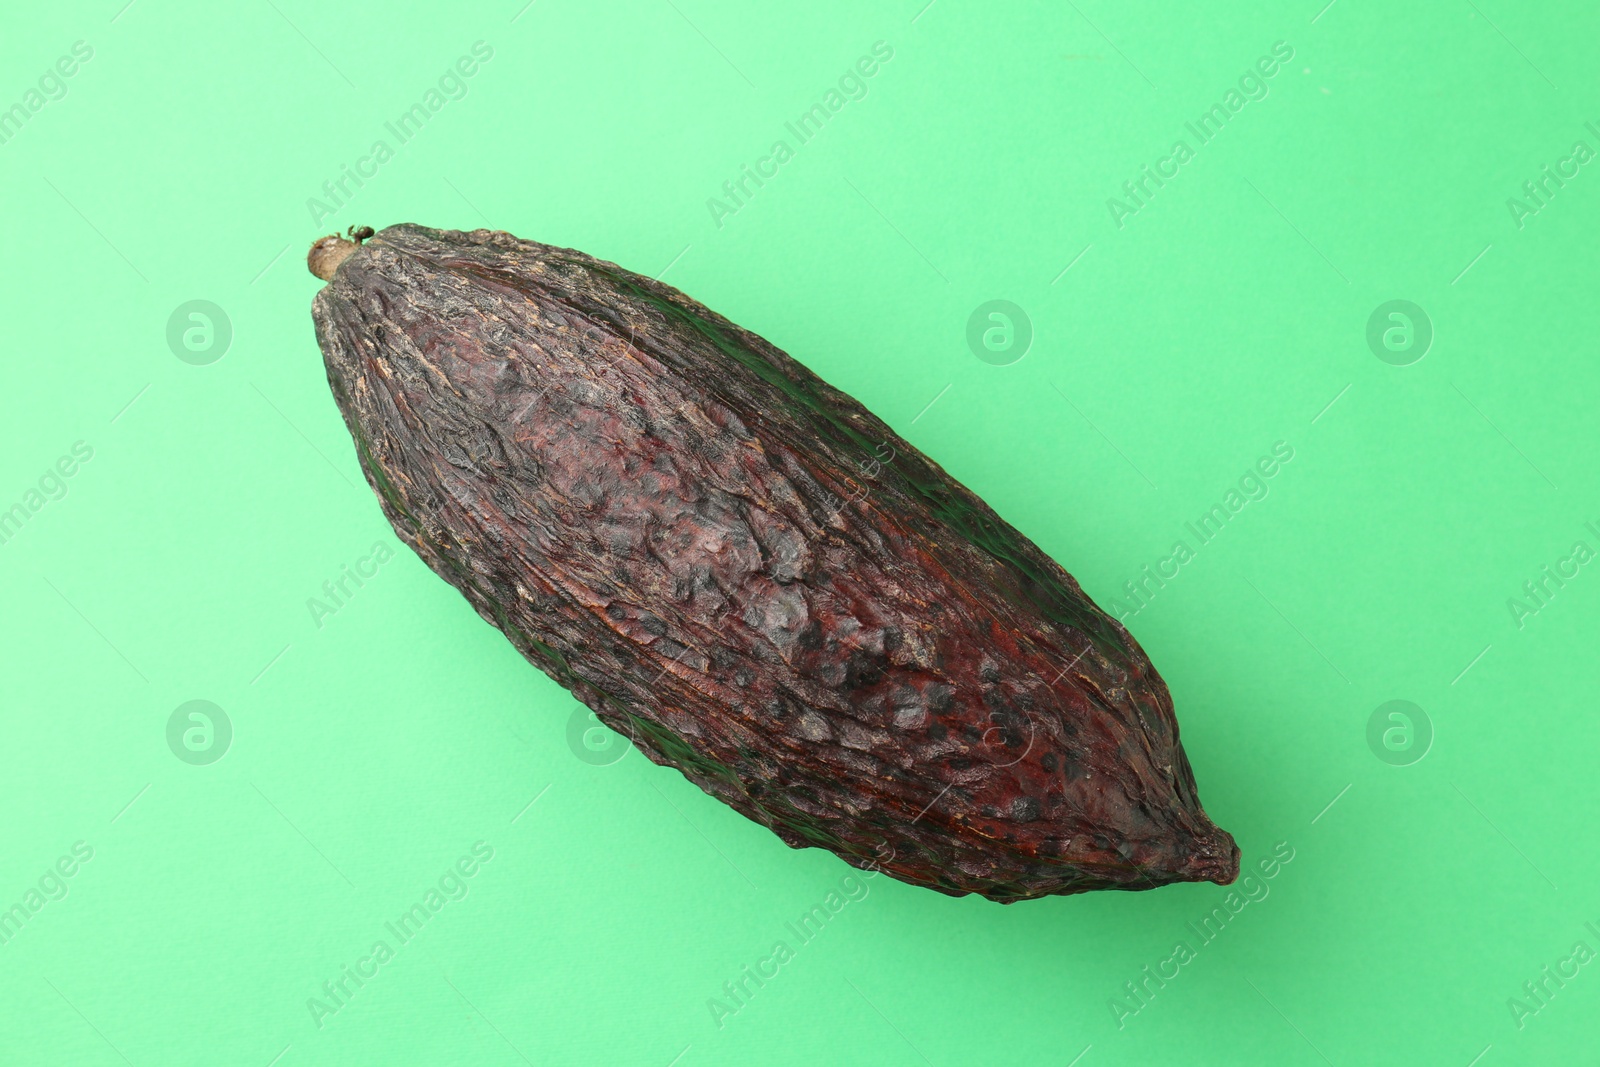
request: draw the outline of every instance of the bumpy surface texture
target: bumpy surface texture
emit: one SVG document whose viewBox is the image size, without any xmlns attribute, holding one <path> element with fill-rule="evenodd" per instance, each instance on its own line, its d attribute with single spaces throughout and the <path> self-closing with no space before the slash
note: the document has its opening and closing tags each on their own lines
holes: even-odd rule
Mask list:
<svg viewBox="0 0 1600 1067">
<path fill-rule="evenodd" d="M 645 752 L 797 847 L 818 846 L 917 886 L 1005 901 L 1099 889 L 1143 890 L 1174 881 L 1233 881 L 1239 849 L 1201 810 L 1166 686 L 1128 631 L 1093 604 L 1070 575 L 963 486 L 860 405 L 784 353 L 669 286 L 581 253 L 482 230 L 467 233 L 400 224 L 384 230 L 345 260 L 313 303 L 329 380 L 368 478 L 397 534 L 539 667 Z"/>
</svg>

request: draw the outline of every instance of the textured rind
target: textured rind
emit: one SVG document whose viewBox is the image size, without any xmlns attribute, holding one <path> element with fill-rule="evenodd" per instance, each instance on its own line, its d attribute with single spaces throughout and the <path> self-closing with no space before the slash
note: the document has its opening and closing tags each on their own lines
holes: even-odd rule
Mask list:
<svg viewBox="0 0 1600 1067">
<path fill-rule="evenodd" d="M 770 344 L 666 285 L 587 255 L 490 231 L 440 231 L 407 224 L 386 228 L 343 263 L 312 305 L 329 380 L 367 476 L 398 536 L 536 664 L 645 752 L 797 847 L 817 846 L 915 885 L 1007 901 L 1101 889 L 1141 890 L 1176 881 L 1233 881 L 1239 849 L 1201 810 L 1166 686 L 1128 631 L 1093 604 L 1071 576 L 977 497 L 855 401 Z"/>
</svg>

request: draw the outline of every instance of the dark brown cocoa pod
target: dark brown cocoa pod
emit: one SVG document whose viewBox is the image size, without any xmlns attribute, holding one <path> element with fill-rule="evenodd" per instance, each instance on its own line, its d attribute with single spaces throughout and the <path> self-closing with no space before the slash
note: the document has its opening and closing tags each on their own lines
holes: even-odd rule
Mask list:
<svg viewBox="0 0 1600 1067">
<path fill-rule="evenodd" d="M 1202 812 L 1166 686 L 1127 630 L 1100 610 L 1058 564 L 883 422 L 778 349 L 669 286 L 581 253 L 490 231 L 440 231 L 409 224 L 386 228 L 361 244 L 323 237 L 311 266 L 329 282 L 313 299 L 314 320 L 329 379 L 367 478 L 398 536 L 536 664 L 642 750 L 796 847 L 823 846 L 850 863 L 953 895 L 977 893 L 996 901 L 1237 877 L 1238 846 Z"/>
</svg>

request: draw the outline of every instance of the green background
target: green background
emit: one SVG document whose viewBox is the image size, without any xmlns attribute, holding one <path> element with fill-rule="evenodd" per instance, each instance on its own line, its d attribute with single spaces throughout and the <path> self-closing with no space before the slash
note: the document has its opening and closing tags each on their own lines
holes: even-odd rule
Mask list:
<svg viewBox="0 0 1600 1067">
<path fill-rule="evenodd" d="M 700 0 L 473 2 L 439 13 L 285 0 L 216 5 L 113 1 L 11 8 L 0 50 L 0 108 L 20 101 L 78 40 L 94 54 L 2 146 L 6 383 L 0 403 L 0 504 L 26 517 L 0 549 L 5 723 L 0 901 L 29 915 L 0 951 L 0 1063 L 101 1065 L 596 1064 L 1544 1064 L 1592 1055 L 1600 966 L 1585 966 L 1518 1017 L 1508 1000 L 1598 936 L 1595 680 L 1600 580 L 1587 565 L 1519 620 L 1507 601 L 1597 536 L 1595 234 L 1600 166 L 1590 163 L 1523 218 L 1506 202 L 1600 127 L 1591 8 L 1473 0 L 1414 6 L 1246 1 L 1188 11 L 1148 2 L 739 5 Z M 1163 987 L 1137 1006 L 1122 987 L 1162 961 L 1229 892 L 1211 884 L 996 905 L 875 879 L 720 1027 L 708 1004 L 851 871 L 830 853 L 791 849 L 597 728 L 388 531 L 331 400 L 309 318 L 308 241 L 337 227 L 401 222 L 507 231 L 585 250 L 665 279 L 774 342 L 862 401 L 995 506 L 1125 619 L 1170 683 L 1207 811 L 1238 838 L 1248 867 L 1284 842 L 1295 858 Z M 320 1027 L 308 1004 L 480 840 L 494 856 Z M 1015 362 L 978 359 L 966 340 L 973 310 L 998 298 L 1023 309 L 1033 343 Z M 233 734 L 219 760 L 195 766 L 168 744 L 168 719 L 191 699 L 222 708 Z M 1396 298 L 1418 304 L 1433 327 L 1429 350 L 1380 360 L 1365 339 L 1373 310 Z M 894 54 L 805 146 L 785 130 L 880 40 Z M 1186 129 L 1278 42 L 1294 54 L 1207 145 Z M 1294 457 L 1203 547 L 1187 529 L 1280 441 Z M 480 40 L 494 53 L 406 144 L 385 130 Z M 168 319 L 190 300 L 213 301 L 233 331 L 225 352 L 169 345 Z M 1119 226 L 1107 201 L 1183 138 L 1195 155 Z M 706 203 L 781 138 L 795 156 L 725 218 Z M 379 543 L 396 553 L 321 625 L 307 602 Z M 327 219 L 307 203 L 382 138 L 394 154 Z M 1123 591 L 1182 540 L 1193 555 L 1142 607 Z M 77 841 L 93 856 L 32 913 L 27 896 Z M 1369 746 L 1368 720 L 1391 699 L 1420 707 L 1389 738 Z M 59 485 L 45 473 L 78 442 L 93 455 Z"/>
</svg>

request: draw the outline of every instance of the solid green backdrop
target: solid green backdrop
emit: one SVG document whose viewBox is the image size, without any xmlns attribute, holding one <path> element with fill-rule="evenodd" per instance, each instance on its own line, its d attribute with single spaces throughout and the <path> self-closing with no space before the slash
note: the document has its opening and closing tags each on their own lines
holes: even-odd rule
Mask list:
<svg viewBox="0 0 1600 1067">
<path fill-rule="evenodd" d="M 1590 8 L 1467 0 L 1402 9 L 1350 0 L 1209 5 L 936 1 L 779 7 L 698 0 L 478 2 L 435 13 L 368 3 L 110 1 L 12 9 L 0 50 L 6 383 L 0 407 L 0 565 L 6 688 L 0 867 L 0 1062 L 50 1065 L 715 1064 L 1547 1064 L 1589 1054 L 1600 1000 L 1596 701 L 1600 525 L 1595 426 L 1600 122 Z M 506 230 L 660 275 L 855 395 L 1051 553 L 1134 632 L 1170 684 L 1207 811 L 1239 839 L 1250 880 L 997 905 L 864 878 L 825 851 L 794 851 L 600 728 L 393 537 L 361 475 L 325 380 L 310 321 L 305 249 L 320 233 L 400 222 Z M 818 905 L 827 919 L 805 939 L 790 927 Z"/>
</svg>

